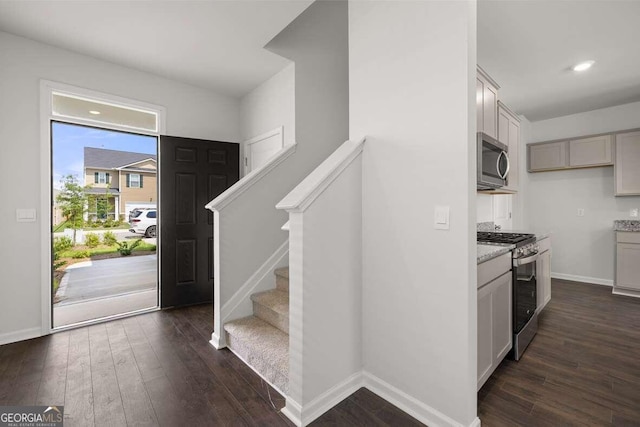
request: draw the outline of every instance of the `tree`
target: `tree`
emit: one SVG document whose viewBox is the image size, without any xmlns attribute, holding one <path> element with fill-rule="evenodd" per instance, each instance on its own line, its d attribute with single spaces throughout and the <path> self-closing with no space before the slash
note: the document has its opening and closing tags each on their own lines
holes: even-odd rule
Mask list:
<svg viewBox="0 0 640 427">
<path fill-rule="evenodd" d="M 85 188 L 80 185 L 78 179 L 73 175 L 66 175 L 61 179 L 62 189 L 56 198 L 64 216 L 65 216 L 70 223 L 73 230 L 74 230 L 73 241 L 76 242 L 76 229 L 83 227 L 83 215 L 85 211 L 85 207 L 87 200 L 87 196 L 85 192 Z"/>
</svg>

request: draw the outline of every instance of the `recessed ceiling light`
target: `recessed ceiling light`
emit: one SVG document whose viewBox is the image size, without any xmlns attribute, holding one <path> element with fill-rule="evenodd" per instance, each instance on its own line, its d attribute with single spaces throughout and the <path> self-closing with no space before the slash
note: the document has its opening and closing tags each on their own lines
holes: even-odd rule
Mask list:
<svg viewBox="0 0 640 427">
<path fill-rule="evenodd" d="M 584 71 L 592 67 L 592 65 L 596 62 L 592 60 L 588 60 L 590 61 L 585 61 L 577 64 L 572 68 L 573 70 L 579 72 Z"/>
<path fill-rule="evenodd" d="M 93 115 L 100 115 L 101 113 L 100 111 L 92 110 L 90 110 L 89 113 Z"/>
</svg>

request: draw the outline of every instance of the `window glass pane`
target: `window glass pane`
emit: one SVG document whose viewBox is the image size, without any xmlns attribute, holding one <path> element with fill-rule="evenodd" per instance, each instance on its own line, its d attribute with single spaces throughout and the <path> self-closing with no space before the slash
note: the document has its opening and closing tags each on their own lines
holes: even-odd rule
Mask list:
<svg viewBox="0 0 640 427">
<path fill-rule="evenodd" d="M 53 93 L 52 98 L 52 115 L 57 116 L 87 120 L 98 123 L 117 125 L 130 128 L 156 132 L 157 130 L 157 114 L 153 112 L 139 110 L 85 99 L 65 94 Z"/>
<path fill-rule="evenodd" d="M 156 218 L 156 211 L 149 211 L 147 215 L 148 218 Z"/>
<path fill-rule="evenodd" d="M 136 187 L 136 188 L 140 186 L 140 175 L 138 174 L 130 174 L 130 187 Z"/>
</svg>

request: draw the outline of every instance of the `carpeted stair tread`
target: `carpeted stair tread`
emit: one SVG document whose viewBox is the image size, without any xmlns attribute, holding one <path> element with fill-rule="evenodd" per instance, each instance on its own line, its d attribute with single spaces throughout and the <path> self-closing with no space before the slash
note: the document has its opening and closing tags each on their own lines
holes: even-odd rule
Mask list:
<svg viewBox="0 0 640 427">
<path fill-rule="evenodd" d="M 228 346 L 272 384 L 285 393 L 288 391 L 289 336 L 266 322 L 254 316 L 249 316 L 225 324 L 224 328 L 228 335 Z"/>
<path fill-rule="evenodd" d="M 289 296 L 288 292 L 275 289 L 257 293 L 251 295 L 251 300 L 254 302 L 269 308 L 279 314 L 288 317 L 289 313 Z"/>
<path fill-rule="evenodd" d="M 282 267 L 275 270 L 275 274 L 276 276 L 280 276 L 284 278 L 289 279 L 289 268 L 288 266 L 286 267 Z"/>
</svg>

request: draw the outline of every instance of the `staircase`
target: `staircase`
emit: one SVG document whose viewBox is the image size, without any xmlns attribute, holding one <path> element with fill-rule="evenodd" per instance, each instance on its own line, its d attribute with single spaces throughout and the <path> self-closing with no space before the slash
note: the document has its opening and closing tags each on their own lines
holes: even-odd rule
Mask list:
<svg viewBox="0 0 640 427">
<path fill-rule="evenodd" d="M 227 335 L 227 344 L 230 350 L 256 371 L 281 393 L 286 395 L 288 390 L 289 348 L 289 267 L 284 267 L 275 270 L 276 282 L 276 288 L 251 295 L 254 315 L 225 323 L 224 328 Z"/>
</svg>

